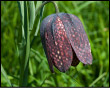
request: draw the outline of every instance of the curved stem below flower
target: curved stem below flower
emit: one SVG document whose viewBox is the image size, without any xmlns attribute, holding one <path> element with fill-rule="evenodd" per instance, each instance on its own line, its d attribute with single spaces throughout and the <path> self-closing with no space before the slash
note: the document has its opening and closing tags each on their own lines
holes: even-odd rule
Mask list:
<svg viewBox="0 0 110 88">
<path fill-rule="evenodd" d="M 37 16 L 39 10 L 45 5 L 50 2 L 52 2 L 54 4 L 56 13 L 59 13 L 59 10 L 57 4 L 53 1 L 45 1 L 45 2 L 41 4 L 38 8 L 35 13 L 36 13 L 35 16 Z"/>
</svg>

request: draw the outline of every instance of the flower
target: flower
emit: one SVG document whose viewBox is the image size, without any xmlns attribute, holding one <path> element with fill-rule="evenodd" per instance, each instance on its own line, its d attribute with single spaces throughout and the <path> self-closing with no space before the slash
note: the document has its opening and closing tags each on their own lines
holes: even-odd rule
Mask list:
<svg viewBox="0 0 110 88">
<path fill-rule="evenodd" d="M 73 66 L 77 66 L 78 65 L 80 61 L 84 64 L 92 64 L 92 56 L 91 52 L 90 45 L 89 41 L 85 32 L 82 24 L 80 20 L 75 16 L 71 14 L 65 13 L 56 13 L 58 14 L 53 14 L 48 16 L 42 21 L 40 29 L 40 32 L 42 43 L 46 56 L 48 60 L 49 65 L 51 72 L 54 72 L 53 65 L 59 70 L 62 72 L 64 72 L 68 70 L 71 65 Z"/>
</svg>

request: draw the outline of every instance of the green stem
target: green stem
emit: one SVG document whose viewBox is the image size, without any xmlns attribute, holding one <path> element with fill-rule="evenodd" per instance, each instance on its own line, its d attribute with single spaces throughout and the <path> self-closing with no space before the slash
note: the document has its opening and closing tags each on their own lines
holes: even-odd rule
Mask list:
<svg viewBox="0 0 110 88">
<path fill-rule="evenodd" d="M 5 79 L 10 86 L 11 87 L 13 87 L 9 78 L 8 77 L 8 76 L 1 63 L 1 72 L 3 75 Z"/>
<path fill-rule="evenodd" d="M 28 72 L 29 60 L 30 46 L 30 36 L 29 25 L 28 12 L 27 3 L 28 2 L 24 1 L 24 26 L 25 36 L 25 40 L 23 41 L 26 41 L 26 45 L 25 43 L 23 47 L 24 52 L 22 52 L 23 56 L 21 58 L 22 60 L 21 63 L 22 61 L 21 66 L 20 75 L 19 86 L 27 86 L 28 80 Z"/>
<path fill-rule="evenodd" d="M 59 10 L 57 4 L 53 1 L 45 1 L 45 2 L 41 4 L 38 8 L 35 13 L 37 13 L 35 15 L 36 17 L 38 13 L 41 8 L 45 5 L 50 2 L 54 4 L 56 13 L 59 13 Z"/>
<path fill-rule="evenodd" d="M 24 39 L 25 43 L 23 41 L 23 45 L 24 45 L 22 49 L 23 49 L 22 55 L 24 56 L 21 56 L 21 63 L 22 61 L 21 65 L 20 74 L 19 86 L 27 86 L 28 80 L 28 72 L 29 60 L 30 46 L 30 35 L 29 26 L 28 11 L 28 7 L 27 9 L 28 5 L 27 7 L 27 1 L 24 1 L 24 26 L 25 40 Z M 46 4 L 50 2 L 52 2 L 54 4 L 56 11 L 57 14 L 59 11 L 57 5 L 56 6 L 55 2 L 51 1 L 45 1 L 45 2 L 41 4 L 41 7 L 40 5 L 36 11 L 35 17 L 36 17 L 40 9 Z"/>
</svg>

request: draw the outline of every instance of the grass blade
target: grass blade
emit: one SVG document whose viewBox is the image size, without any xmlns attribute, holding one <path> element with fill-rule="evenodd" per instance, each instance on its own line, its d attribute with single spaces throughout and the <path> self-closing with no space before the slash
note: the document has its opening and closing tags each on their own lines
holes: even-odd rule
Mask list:
<svg viewBox="0 0 110 88">
<path fill-rule="evenodd" d="M 42 1 L 37 1 L 36 8 L 37 11 L 38 7 L 42 4 Z"/>
<path fill-rule="evenodd" d="M 20 13 L 22 21 L 22 24 L 24 24 L 24 1 L 17 1 Z"/>
<path fill-rule="evenodd" d="M 30 59 L 29 64 L 29 70 L 31 75 L 35 74 L 33 72 L 33 71 L 32 67 L 33 69 L 32 65 L 32 61 Z"/>
<path fill-rule="evenodd" d="M 35 20 L 35 8 L 34 1 L 29 1 L 29 10 L 30 16 L 29 29 L 32 30 L 33 29 L 33 25 Z"/>
<path fill-rule="evenodd" d="M 35 36 L 37 36 L 40 25 L 43 13 L 44 9 L 44 7 L 42 7 L 40 13 L 40 18 L 38 22 L 38 24 L 36 28 Z M 37 10 L 39 6 L 44 2 L 41 1 L 37 1 L 37 3 L 36 10 Z"/>
<path fill-rule="evenodd" d="M 44 6 L 41 10 L 40 14 L 40 18 L 38 22 L 38 24 L 36 29 L 35 36 L 37 36 L 40 26 L 40 25 L 42 18 L 44 10 Z"/>
<path fill-rule="evenodd" d="M 102 78 L 107 74 L 105 73 L 104 73 L 101 75 L 88 86 L 91 87 Z"/>
<path fill-rule="evenodd" d="M 7 81 L 10 86 L 11 88 L 12 86 L 12 85 L 9 79 L 8 78 L 7 74 L 2 65 L 1 63 L 1 71 L 3 75 Z"/>
<path fill-rule="evenodd" d="M 46 58 L 44 57 L 37 51 L 31 48 L 31 52 L 35 53 L 36 55 L 40 57 L 41 60 L 47 60 L 43 58 Z"/>
<path fill-rule="evenodd" d="M 29 29 L 29 25 L 28 12 L 27 3 L 28 2 L 24 1 L 24 28 L 25 36 L 26 40 L 23 40 L 27 42 L 26 43 L 23 47 L 24 52 L 21 53 L 25 56 L 21 57 L 21 63 L 22 61 L 21 67 L 21 71 L 20 75 L 19 86 L 27 86 L 28 78 L 28 72 L 29 60 L 30 46 L 30 36 Z M 25 58 L 25 59 L 24 60 L 24 58 Z"/>
<path fill-rule="evenodd" d="M 31 43 L 30 47 L 32 47 L 33 43 L 36 38 L 37 35 L 40 27 L 40 23 L 41 23 L 42 17 L 43 16 L 44 8 L 45 6 L 41 8 L 41 11 L 40 11 L 40 18 L 38 22 L 38 23 L 36 28 L 35 34 L 34 34 L 34 37 Z M 38 7 L 36 6 L 36 10 L 38 8 L 41 2 L 40 1 L 37 2 L 38 5 Z M 38 20 L 36 19 L 36 20 Z M 43 3 L 43 2 L 42 2 Z M 39 3 L 39 4 L 38 3 Z"/>
<path fill-rule="evenodd" d="M 25 38 L 24 31 L 24 1 L 17 1 L 19 9 L 22 22 L 22 38 Z"/>
</svg>

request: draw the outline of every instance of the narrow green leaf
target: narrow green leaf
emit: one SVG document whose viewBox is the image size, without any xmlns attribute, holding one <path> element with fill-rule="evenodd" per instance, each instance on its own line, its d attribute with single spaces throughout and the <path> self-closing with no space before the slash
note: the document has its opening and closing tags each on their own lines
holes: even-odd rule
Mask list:
<svg viewBox="0 0 110 88">
<path fill-rule="evenodd" d="M 37 51 L 31 48 L 31 51 L 40 57 L 40 59 L 45 60 L 47 59 L 43 59 L 46 57 L 44 57 Z"/>
<path fill-rule="evenodd" d="M 46 74 L 43 79 L 42 83 L 40 84 L 41 88 L 42 86 L 45 82 L 45 80 L 51 76 L 50 74 Z"/>
<path fill-rule="evenodd" d="M 24 72 L 24 67 L 25 59 L 26 49 L 25 45 L 26 46 L 25 42 L 23 42 L 19 44 L 19 53 L 20 65 L 20 76 L 19 80 L 20 78 L 19 82 L 19 86 L 23 86 L 23 82 Z"/>
<path fill-rule="evenodd" d="M 8 78 L 7 74 L 2 65 L 1 63 L 1 71 L 3 75 L 7 81 L 10 86 L 11 88 L 12 86 L 12 85 L 9 79 Z"/>
<path fill-rule="evenodd" d="M 40 18 L 36 29 L 35 36 L 37 36 L 40 26 L 40 25 L 42 18 L 44 10 L 44 8 L 45 6 L 41 9 L 40 14 Z"/>
<path fill-rule="evenodd" d="M 25 55 L 22 57 L 21 58 L 21 63 L 22 61 L 21 67 L 21 69 L 20 72 L 21 70 L 20 75 L 19 86 L 27 86 L 28 78 L 28 73 L 29 59 L 30 45 L 30 36 L 29 29 L 29 25 L 28 12 L 27 3 L 28 2 L 24 1 L 24 28 L 26 41 L 26 45 L 23 47 L 23 51 L 25 51 L 21 53 Z M 24 41 L 25 41 L 25 40 L 24 39 Z M 23 57 L 24 57 L 24 58 L 23 59 Z"/>
<path fill-rule="evenodd" d="M 24 1 L 17 1 L 18 3 L 18 5 L 21 17 L 23 26 L 24 24 Z"/>
<path fill-rule="evenodd" d="M 42 1 L 37 1 L 36 8 L 37 11 L 38 7 L 42 4 Z"/>
<path fill-rule="evenodd" d="M 33 75 L 32 63 L 31 59 L 29 62 L 29 70 L 31 75 Z"/>
<path fill-rule="evenodd" d="M 30 16 L 29 29 L 32 30 L 33 29 L 33 25 L 35 20 L 35 8 L 34 1 L 29 1 L 29 10 Z"/>
<path fill-rule="evenodd" d="M 37 25 L 36 29 L 35 36 L 37 36 L 39 29 L 41 21 L 42 15 L 43 15 L 44 7 L 43 7 L 40 12 L 40 18 Z M 36 11 L 38 8 L 42 3 L 42 1 L 37 1 Z"/>
<path fill-rule="evenodd" d="M 30 47 L 32 47 L 34 40 L 35 40 L 39 30 L 41 21 L 42 19 L 43 14 L 44 10 L 44 8 L 45 6 L 41 8 L 40 14 L 40 18 L 38 22 L 34 36 L 34 37 L 31 43 Z M 38 6 L 39 6 L 41 2 L 39 1 L 37 2 Z M 38 8 L 36 5 L 36 10 Z M 42 1 L 42 3 L 43 3 L 43 2 Z M 39 4 L 38 5 L 38 3 L 39 3 Z M 36 18 L 36 20 L 37 20 L 37 19 Z"/>
<path fill-rule="evenodd" d="M 22 38 L 25 38 L 24 31 L 24 1 L 17 1 L 18 3 L 18 5 L 21 17 L 22 23 Z"/>
<path fill-rule="evenodd" d="M 30 64 L 28 63 L 29 59 L 30 47 L 30 35 L 29 26 L 29 22 L 28 15 L 29 17 L 28 13 L 27 2 L 26 5 L 26 12 L 27 10 L 26 14 L 27 16 L 26 17 L 26 21 L 25 19 L 27 28 L 26 31 L 27 31 L 26 36 L 26 52 L 25 63 L 25 67 L 23 68 L 26 68 L 27 64 Z"/>
<path fill-rule="evenodd" d="M 96 83 L 107 74 L 106 72 L 101 75 L 88 86 L 91 87 L 94 85 L 96 84 L 94 83 Z"/>
<path fill-rule="evenodd" d="M 24 2 L 24 30 L 26 41 L 27 43 L 27 6 L 25 0 Z"/>
</svg>

